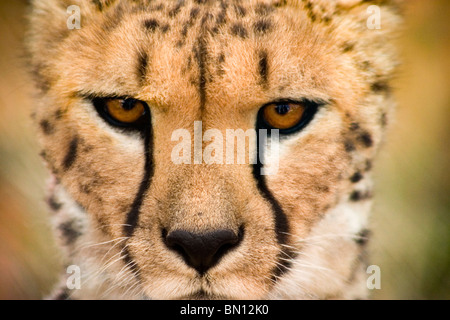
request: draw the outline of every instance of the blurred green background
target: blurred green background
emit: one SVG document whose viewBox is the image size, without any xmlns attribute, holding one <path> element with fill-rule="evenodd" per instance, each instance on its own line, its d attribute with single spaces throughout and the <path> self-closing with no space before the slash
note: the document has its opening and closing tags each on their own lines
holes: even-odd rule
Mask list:
<svg viewBox="0 0 450 320">
<path fill-rule="evenodd" d="M 404 36 L 399 40 L 404 63 L 399 77 L 395 84 L 399 103 L 396 119 L 375 169 L 376 175 L 376 199 L 372 220 L 374 234 L 371 244 L 371 263 L 381 266 L 381 289 L 373 292 L 373 299 L 450 299 L 450 293 L 450 118 L 450 22 L 450 0 L 408 0 Z M 24 66 L 23 51 L 23 37 L 26 27 L 26 0 L 0 0 L 0 299 L 40 299 L 51 290 L 60 269 L 60 262 L 49 224 L 50 216 L 44 203 L 45 193 L 44 184 L 47 174 L 39 156 L 39 151 L 30 117 L 32 103 L 30 85 Z"/>
</svg>

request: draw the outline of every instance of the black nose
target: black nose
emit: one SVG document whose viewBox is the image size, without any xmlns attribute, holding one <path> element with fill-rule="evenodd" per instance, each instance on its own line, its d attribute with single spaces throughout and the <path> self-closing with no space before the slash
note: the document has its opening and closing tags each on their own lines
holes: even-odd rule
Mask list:
<svg viewBox="0 0 450 320">
<path fill-rule="evenodd" d="M 231 230 L 223 229 L 201 234 L 197 234 L 183 230 L 176 230 L 169 233 L 165 238 L 165 243 L 170 249 L 174 250 L 180 254 L 188 265 L 196 269 L 200 274 L 204 274 L 209 269 L 217 263 L 225 254 L 238 245 L 242 238 L 243 234 L 242 230 L 237 234 Z"/>
</svg>

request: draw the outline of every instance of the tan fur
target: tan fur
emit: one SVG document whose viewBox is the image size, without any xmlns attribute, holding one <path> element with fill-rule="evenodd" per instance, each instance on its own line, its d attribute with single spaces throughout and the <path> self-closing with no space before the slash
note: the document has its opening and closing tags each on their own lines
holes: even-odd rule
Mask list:
<svg viewBox="0 0 450 320">
<path fill-rule="evenodd" d="M 67 264 L 80 265 L 83 277 L 81 290 L 63 291 L 72 298 L 141 298 L 162 299 L 195 298 L 201 291 L 203 298 L 253 299 L 366 298 L 364 248 L 361 232 L 368 227 L 371 191 L 370 168 L 384 134 L 387 119 L 394 105 L 389 88 L 397 63 L 392 41 L 399 24 L 399 19 L 394 1 L 323 0 L 297 1 L 138 1 L 34 0 L 28 44 L 31 57 L 31 66 L 39 91 L 35 111 L 45 158 L 55 179 L 51 194 L 57 229 L 66 235 L 61 244 L 68 249 Z M 226 129 L 250 129 L 254 127 L 257 112 L 262 105 L 281 98 L 319 99 L 328 102 L 305 129 L 281 142 L 282 152 L 278 174 L 267 177 L 267 186 L 286 214 L 290 229 L 286 244 L 278 244 L 273 209 L 259 191 L 250 165 L 174 165 L 170 157 L 176 142 L 170 141 L 173 130 L 184 128 L 193 133 L 194 121 L 202 120 L 204 129 L 215 128 L 224 133 Z M 144 150 L 140 136 L 124 134 L 105 123 L 82 94 L 129 96 L 147 102 L 152 112 L 154 174 L 143 200 L 136 229 L 129 239 L 124 238 L 123 227 L 144 174 Z M 224 228 L 237 232 L 242 225 L 246 229 L 243 241 L 202 278 L 162 242 L 161 229 L 203 232 Z M 367 7 L 376 3 L 382 7 L 382 30 L 371 30 L 366 27 Z M 80 5 L 82 15 L 82 29 L 68 31 L 66 7 L 72 4 Z M 257 72 L 262 52 L 267 55 L 268 72 L 266 80 Z M 288 270 L 280 275 L 275 271 L 282 258 L 292 260 Z M 139 77 L 139 57 L 148 57 L 144 79 Z M 139 275 L 122 258 L 126 247 Z M 146 29 L 143 24 L 151 18 L 158 26 Z M 77 235 L 67 242 L 67 229 Z M 200 90 L 204 79 L 204 98 Z"/>
</svg>

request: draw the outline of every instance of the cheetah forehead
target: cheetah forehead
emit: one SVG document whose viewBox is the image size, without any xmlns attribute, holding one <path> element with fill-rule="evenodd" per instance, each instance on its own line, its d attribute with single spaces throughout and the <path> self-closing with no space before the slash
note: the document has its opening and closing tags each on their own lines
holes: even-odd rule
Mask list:
<svg viewBox="0 0 450 320">
<path fill-rule="evenodd" d="M 99 91 L 114 91 L 116 87 L 124 88 L 131 93 L 139 91 L 144 83 L 150 86 L 147 91 L 156 91 L 166 87 L 168 82 L 182 76 L 199 88 L 200 99 L 204 99 L 206 84 L 218 76 L 220 88 L 228 79 L 228 85 L 235 80 L 249 79 L 257 75 L 259 84 L 266 88 L 271 80 L 281 87 L 291 84 L 290 74 L 314 74 L 311 85 L 322 89 L 328 78 L 325 73 L 333 71 L 328 62 L 344 54 L 355 60 L 360 74 L 367 75 L 370 71 L 380 78 L 388 78 L 387 63 L 361 56 L 393 55 L 388 40 L 397 29 L 398 20 L 396 1 L 355 1 L 345 0 L 325 1 L 319 0 L 297 1 L 288 0 L 258 1 L 197 1 L 193 0 L 165 1 L 83 0 L 75 1 L 81 12 L 81 30 L 69 30 L 67 26 L 67 0 L 34 1 L 34 13 L 31 18 L 33 28 L 29 33 L 29 47 L 34 72 L 40 79 L 39 87 L 46 89 L 58 81 L 60 68 L 66 70 L 74 81 L 70 84 L 74 91 L 92 90 L 94 80 Z M 367 28 L 368 7 L 371 3 L 383 6 L 383 29 L 374 31 Z M 229 75 L 222 83 L 219 79 L 225 74 Z M 161 92 L 160 96 L 167 96 L 168 92 Z M 239 53 L 239 57 L 233 56 L 232 52 Z M 91 78 L 95 69 L 96 79 Z M 236 66 L 241 69 L 237 74 Z M 349 62 L 337 61 L 344 64 Z"/>
</svg>

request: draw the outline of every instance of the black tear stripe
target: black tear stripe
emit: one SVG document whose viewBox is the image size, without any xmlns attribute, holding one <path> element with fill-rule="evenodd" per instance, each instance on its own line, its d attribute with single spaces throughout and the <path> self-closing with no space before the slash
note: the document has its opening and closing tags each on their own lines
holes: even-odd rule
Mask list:
<svg viewBox="0 0 450 320">
<path fill-rule="evenodd" d="M 142 205 L 145 195 L 149 189 L 154 172 L 153 147 L 153 131 L 151 123 L 151 116 L 149 112 L 148 118 L 150 118 L 149 125 L 142 134 L 144 143 L 144 153 L 145 157 L 144 174 L 137 193 L 131 207 L 130 211 L 127 213 L 126 220 L 123 230 L 125 236 L 129 238 L 133 236 L 135 230 L 139 220 L 140 209 Z M 139 279 L 140 275 L 139 267 L 130 254 L 127 244 L 124 245 L 124 262 L 129 265 L 137 278 Z"/>
<path fill-rule="evenodd" d="M 282 248 L 278 256 L 278 260 L 277 265 L 273 271 L 273 280 L 275 280 L 285 273 L 290 268 L 291 264 L 290 259 L 295 258 L 294 252 L 288 248 L 284 246 L 288 242 L 289 224 L 286 215 L 281 206 L 269 189 L 265 177 L 260 173 L 263 166 L 260 160 L 263 156 L 262 151 L 259 147 L 260 145 L 260 138 L 258 133 L 257 136 L 257 159 L 256 164 L 253 165 L 253 175 L 257 183 L 258 190 L 259 190 L 262 197 L 270 203 L 275 221 L 275 230 L 278 242 Z"/>
</svg>

